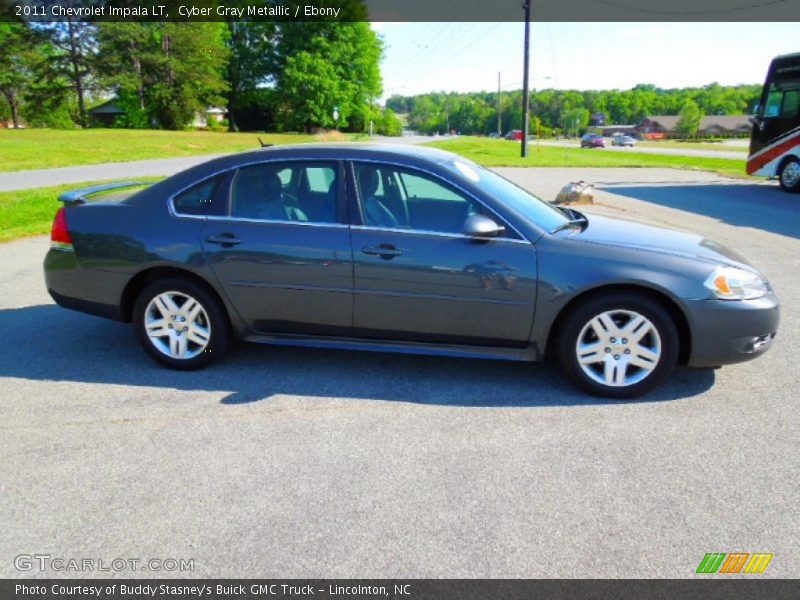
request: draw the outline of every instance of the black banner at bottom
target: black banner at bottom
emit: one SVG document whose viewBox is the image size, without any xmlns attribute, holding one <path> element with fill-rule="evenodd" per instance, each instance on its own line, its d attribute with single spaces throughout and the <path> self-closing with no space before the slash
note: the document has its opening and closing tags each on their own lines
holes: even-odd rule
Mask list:
<svg viewBox="0 0 800 600">
<path fill-rule="evenodd" d="M 439 600 L 506 600 L 547 598 L 576 600 L 679 599 L 795 599 L 800 598 L 800 580 L 748 579 L 727 579 L 715 578 L 686 580 L 558 580 L 554 579 L 476 580 L 376 579 L 371 580 L 325 579 L 294 580 L 262 579 L 186 579 L 164 580 L 120 579 L 10 579 L 0 580 L 0 599 L 8 600 L 292 600 L 316 598 L 328 600 Z"/>
</svg>

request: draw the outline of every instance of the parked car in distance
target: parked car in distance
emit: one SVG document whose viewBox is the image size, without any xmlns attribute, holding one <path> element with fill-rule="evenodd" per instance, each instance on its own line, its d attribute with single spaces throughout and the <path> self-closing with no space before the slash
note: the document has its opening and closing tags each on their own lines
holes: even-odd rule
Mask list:
<svg viewBox="0 0 800 600">
<path fill-rule="evenodd" d="M 505 134 L 504 138 L 507 140 L 520 141 L 523 137 L 523 131 L 518 129 L 514 129 L 516 130 L 511 130 Z"/>
<path fill-rule="evenodd" d="M 581 141 L 581 148 L 588 148 L 605 147 L 605 140 L 601 135 L 592 133 L 587 133 L 582 136 Z"/>
<path fill-rule="evenodd" d="M 64 307 L 131 323 L 145 351 L 162 366 L 187 370 L 203 367 L 222 357 L 234 340 L 274 344 L 530 361 L 556 356 L 569 379 L 592 394 L 629 399 L 651 390 L 666 379 L 676 363 L 706 368 L 753 359 L 770 347 L 779 323 L 779 302 L 767 279 L 738 253 L 701 236 L 552 206 L 493 172 L 452 153 L 424 147 L 362 144 L 304 144 L 272 147 L 217 158 L 124 196 L 123 184 L 107 184 L 61 195 L 44 264 L 46 286 L 53 299 Z"/>
<path fill-rule="evenodd" d="M 636 142 L 636 141 L 633 137 L 625 135 L 617 135 L 612 137 L 612 146 L 616 146 L 625 147 L 623 146 L 634 147 Z"/>
</svg>

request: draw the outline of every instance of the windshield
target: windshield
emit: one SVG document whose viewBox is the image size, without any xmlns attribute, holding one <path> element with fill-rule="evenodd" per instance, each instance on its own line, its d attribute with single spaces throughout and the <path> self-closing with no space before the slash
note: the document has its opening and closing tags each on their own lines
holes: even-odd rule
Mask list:
<svg viewBox="0 0 800 600">
<path fill-rule="evenodd" d="M 568 217 L 561 211 L 549 203 L 544 201 L 496 173 L 483 167 L 459 161 L 454 161 L 453 166 L 461 173 L 480 185 L 482 189 L 542 229 L 548 232 L 569 221 Z"/>
</svg>

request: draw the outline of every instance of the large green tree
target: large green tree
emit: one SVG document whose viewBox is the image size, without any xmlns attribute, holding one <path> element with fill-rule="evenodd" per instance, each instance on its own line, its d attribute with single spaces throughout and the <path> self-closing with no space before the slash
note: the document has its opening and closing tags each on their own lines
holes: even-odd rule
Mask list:
<svg viewBox="0 0 800 600">
<path fill-rule="evenodd" d="M 122 125 L 147 127 L 151 122 L 168 129 L 180 129 L 190 124 L 195 114 L 211 105 L 224 105 L 226 101 L 224 95 L 228 88 L 225 78 L 229 50 L 226 44 L 228 32 L 225 23 L 100 23 L 98 33 L 97 70 L 106 86 L 116 90 L 120 102 L 126 110 L 126 121 Z"/>
<path fill-rule="evenodd" d="M 698 105 L 693 100 L 687 100 L 680 112 L 680 115 L 676 125 L 676 131 L 680 137 L 687 138 L 696 136 L 703 115 Z"/>
<path fill-rule="evenodd" d="M 152 114 L 160 125 L 168 129 L 180 129 L 190 124 L 196 112 L 204 110 L 208 105 L 220 105 L 225 103 L 224 94 L 228 87 L 224 75 L 228 53 L 225 41 L 225 28 L 223 23 L 198 23 L 156 23 L 155 36 L 159 49 L 151 55 L 153 78 L 149 83 L 148 98 Z"/>
<path fill-rule="evenodd" d="M 363 130 L 369 118 L 374 115 L 373 105 L 382 91 L 379 63 L 382 53 L 382 42 L 366 22 L 324 22 L 282 24 L 276 55 L 275 73 L 276 86 L 282 101 L 280 117 L 285 128 L 310 131 L 315 128 L 338 127 Z M 334 108 L 338 114 L 338 120 L 334 118 Z"/>
<path fill-rule="evenodd" d="M 39 59 L 35 35 L 25 24 L 5 22 L 0 24 L 0 73 L 0 93 L 8 106 L 8 110 L 15 128 L 19 128 L 21 123 L 21 105 L 24 96 L 30 86 Z"/>
<path fill-rule="evenodd" d="M 56 51 L 49 58 L 49 68 L 64 80 L 68 81 L 76 100 L 77 111 L 74 120 L 82 127 L 88 127 L 88 120 L 86 111 L 87 97 L 93 84 L 91 64 L 96 49 L 95 28 L 93 24 L 74 20 L 70 17 L 60 22 L 37 23 L 34 28 L 45 34 Z"/>
<path fill-rule="evenodd" d="M 126 22 L 102 22 L 97 29 L 98 51 L 94 63 L 94 67 L 105 85 L 117 89 L 120 93 L 130 96 L 135 96 L 138 110 L 144 112 L 145 108 L 145 90 L 148 78 L 147 70 L 154 48 L 155 37 L 153 28 L 148 23 Z"/>
<path fill-rule="evenodd" d="M 229 32 L 227 42 L 230 52 L 230 57 L 227 68 L 228 93 L 227 93 L 230 128 L 234 131 L 238 131 L 239 111 L 246 112 L 248 106 L 258 102 L 259 98 L 267 98 L 270 96 L 258 95 L 255 91 L 275 80 L 274 67 L 276 60 L 278 28 L 274 22 L 231 21 L 227 25 Z"/>
</svg>

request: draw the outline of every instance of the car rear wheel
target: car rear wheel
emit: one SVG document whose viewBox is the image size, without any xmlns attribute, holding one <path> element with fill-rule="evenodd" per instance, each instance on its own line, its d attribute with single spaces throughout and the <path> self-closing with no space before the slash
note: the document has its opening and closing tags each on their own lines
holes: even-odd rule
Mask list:
<svg viewBox="0 0 800 600">
<path fill-rule="evenodd" d="M 779 178 L 780 185 L 782 189 L 795 193 L 800 192 L 800 161 L 794 158 L 790 158 L 784 162 L 780 169 Z"/>
<path fill-rule="evenodd" d="M 647 297 L 618 294 L 607 294 L 593 299 L 579 306 L 567 317 L 557 342 L 559 361 L 566 375 L 584 390 L 594 395 L 619 399 L 629 399 L 643 395 L 658 386 L 669 376 L 677 361 L 679 340 L 676 326 L 669 314 L 661 305 Z"/>
<path fill-rule="evenodd" d="M 148 286 L 139 294 L 134 307 L 133 320 L 140 342 L 148 354 L 160 364 L 174 369 L 191 370 L 204 367 L 225 354 L 229 346 L 230 334 L 228 322 L 222 308 L 216 298 L 202 286 L 187 280 L 179 279 L 163 279 Z"/>
</svg>

